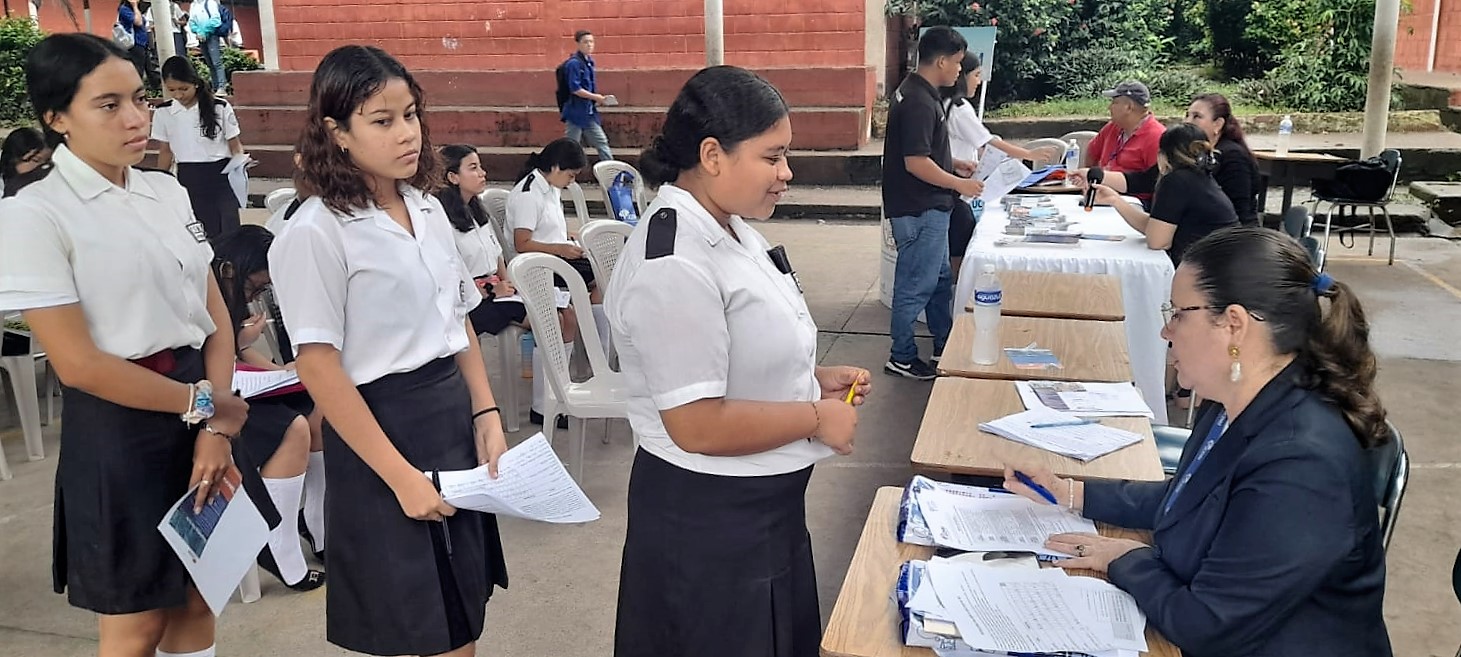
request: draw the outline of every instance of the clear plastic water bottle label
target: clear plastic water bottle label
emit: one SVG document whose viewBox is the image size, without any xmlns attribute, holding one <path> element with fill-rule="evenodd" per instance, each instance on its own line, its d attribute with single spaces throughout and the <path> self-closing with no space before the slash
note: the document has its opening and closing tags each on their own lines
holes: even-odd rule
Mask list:
<svg viewBox="0 0 1461 657">
<path fill-rule="evenodd" d="M 1001 304 L 1002 298 L 1002 291 L 994 290 L 988 290 L 984 291 L 975 291 L 975 305 L 994 305 Z"/>
</svg>

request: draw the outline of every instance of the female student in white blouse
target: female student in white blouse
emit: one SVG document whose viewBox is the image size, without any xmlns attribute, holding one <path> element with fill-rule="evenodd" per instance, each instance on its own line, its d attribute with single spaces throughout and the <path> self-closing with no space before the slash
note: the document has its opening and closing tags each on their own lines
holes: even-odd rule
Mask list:
<svg viewBox="0 0 1461 657">
<path fill-rule="evenodd" d="M 198 484 L 197 505 L 240 480 L 230 457 L 230 440 L 244 424 L 248 404 L 230 395 L 234 347 L 227 309 L 208 267 L 213 253 L 190 210 L 186 191 L 169 175 L 134 170 L 146 153 L 149 117 L 145 88 L 126 52 L 90 34 L 60 34 L 47 37 L 28 54 L 25 67 L 29 94 L 39 122 L 56 147 L 53 172 L 17 196 L 0 202 L 0 310 L 21 310 L 64 385 L 63 429 L 56 480 L 53 572 L 55 591 L 67 593 L 70 604 L 98 613 L 99 655 L 141 657 L 176 655 L 213 656 L 214 617 L 190 581 L 187 571 L 157 530 L 158 523 L 191 487 Z"/>
<path fill-rule="evenodd" d="M 621 569 L 615 656 L 786 657 L 816 655 L 821 633 L 816 582 L 805 516 L 805 491 L 814 463 L 835 453 L 851 453 L 859 405 L 870 389 L 867 370 L 816 365 L 817 331 L 783 248 L 774 248 L 742 218 L 768 218 L 792 176 L 785 158 L 792 136 L 786 104 L 774 86 L 747 70 L 714 66 L 692 76 L 669 109 L 663 130 L 638 163 L 648 181 L 661 185 L 658 197 L 626 244 L 606 297 L 629 396 L 629 421 L 640 442 L 629 484 L 628 530 Z"/>
<path fill-rule="evenodd" d="M 493 586 L 508 583 L 494 515 L 460 513 L 444 502 L 425 471 L 468 469 L 486 463 L 495 476 L 498 457 L 506 450 L 500 419 L 468 314 L 482 299 L 454 246 L 452 228 L 439 202 L 424 190 L 440 180 L 440 164 L 420 109 L 422 92 L 408 70 L 379 48 L 351 45 L 327 54 L 313 76 L 307 123 L 301 135 L 295 185 L 304 201 L 270 251 L 270 267 L 277 299 L 296 350 L 298 373 L 326 418 L 325 439 L 327 548 L 327 639 L 352 651 L 381 655 L 472 655 L 483 628 L 485 607 Z"/>
<path fill-rule="evenodd" d="M 159 143 L 158 167 L 167 170 L 176 162 L 178 179 L 188 191 L 195 215 L 204 226 L 210 239 L 239 228 L 239 204 L 224 169 L 232 157 L 243 153 L 238 122 L 232 107 L 227 101 L 214 97 L 211 86 L 199 77 L 191 61 L 185 57 L 175 56 L 167 60 L 162 67 L 163 84 L 172 99 L 161 104 L 154 113 L 151 138 Z"/>
</svg>

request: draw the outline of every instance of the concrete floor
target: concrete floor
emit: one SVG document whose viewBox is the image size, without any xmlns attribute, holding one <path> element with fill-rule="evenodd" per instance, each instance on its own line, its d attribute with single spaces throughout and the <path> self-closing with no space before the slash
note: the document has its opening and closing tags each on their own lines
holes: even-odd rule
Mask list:
<svg viewBox="0 0 1461 657">
<path fill-rule="evenodd" d="M 1397 425 L 1404 431 L 1414 470 L 1391 551 L 1387 616 L 1396 655 L 1450 657 L 1461 642 L 1461 609 L 1450 589 L 1450 568 L 1461 538 L 1461 442 L 1453 438 L 1461 354 L 1456 326 L 1461 325 L 1461 245 L 1433 239 L 1403 238 L 1394 268 L 1334 246 L 1331 273 L 1360 290 L 1371 316 L 1372 339 L 1381 361 L 1381 392 Z M 501 521 L 513 587 L 494 595 L 479 655 L 593 657 L 611 654 L 618 566 L 625 524 L 625 491 L 631 454 L 626 424 L 609 423 L 609 445 L 596 440 L 606 426 L 597 420 L 590 428 L 584 489 L 604 513 L 602 520 L 583 526 L 553 526 L 509 519 Z M 67 606 L 63 597 L 50 592 L 49 565 L 52 489 L 57 441 L 55 428 L 47 430 L 48 459 L 28 463 L 12 411 L 5 411 L 0 437 L 17 477 L 0 485 L 0 656 L 79 656 L 95 654 L 96 623 L 90 614 Z M 875 374 L 875 390 L 863 410 L 856 454 L 819 464 L 807 495 L 824 618 L 830 613 L 876 487 L 905 483 L 911 474 L 908 459 L 930 386 Z M 877 301 L 879 228 L 874 224 L 788 222 L 765 225 L 768 239 L 788 245 L 820 328 L 822 362 L 879 369 L 888 352 L 888 313 Z M 262 601 L 229 606 L 219 623 L 220 656 L 345 655 L 324 641 L 324 591 L 294 594 L 266 577 Z M 526 393 L 528 381 L 513 376 L 510 380 Z M 494 386 L 505 380 L 493 370 Z"/>
</svg>

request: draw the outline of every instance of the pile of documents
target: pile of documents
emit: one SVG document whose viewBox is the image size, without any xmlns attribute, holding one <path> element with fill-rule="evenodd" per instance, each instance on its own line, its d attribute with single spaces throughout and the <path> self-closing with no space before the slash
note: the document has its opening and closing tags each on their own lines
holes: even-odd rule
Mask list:
<svg viewBox="0 0 1461 657">
<path fill-rule="evenodd" d="M 541 432 L 508 450 L 498 459 L 498 478 L 491 478 L 486 465 L 467 470 L 427 473 L 436 477 L 443 500 L 457 508 L 551 523 L 582 523 L 597 520 L 601 514 L 567 472 Z"/>
<path fill-rule="evenodd" d="M 979 424 L 979 430 L 1017 442 L 1086 462 L 1142 441 L 1143 437 L 1138 434 L 1110 427 L 1070 414 L 1041 407 Z"/>
<path fill-rule="evenodd" d="M 905 543 L 944 547 L 967 551 L 1015 551 L 1028 552 L 1052 558 L 1063 558 L 1069 555 L 1046 550 L 1043 546 L 1050 535 L 1062 533 L 1097 533 L 1093 522 L 1054 505 L 1034 502 L 1011 493 L 995 489 L 938 482 L 916 475 L 903 493 L 898 526 L 898 539 Z"/>
<path fill-rule="evenodd" d="M 1068 575 L 1059 568 L 1041 569 L 1032 558 L 1011 558 L 995 553 L 969 553 L 957 557 L 905 562 L 893 593 L 901 614 L 903 641 L 910 646 L 931 648 L 939 657 L 975 657 L 1079 652 L 1094 657 L 1134 657 L 1148 648 L 1145 638 L 1145 617 L 1128 594 L 1100 579 Z"/>
<path fill-rule="evenodd" d="M 250 370 L 236 369 L 233 378 L 233 386 L 245 400 L 263 396 L 300 384 L 300 380 L 295 370 Z"/>
<path fill-rule="evenodd" d="M 1047 409 L 1064 412 L 1081 417 L 1154 417 L 1152 410 L 1132 383 L 1098 383 L 1043 381 L 1019 381 L 1014 384 L 1026 409 Z"/>
</svg>

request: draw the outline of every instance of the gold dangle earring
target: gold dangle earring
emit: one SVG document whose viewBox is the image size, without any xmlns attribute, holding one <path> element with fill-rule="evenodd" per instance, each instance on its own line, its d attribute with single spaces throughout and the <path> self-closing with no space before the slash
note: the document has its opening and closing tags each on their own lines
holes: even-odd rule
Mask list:
<svg viewBox="0 0 1461 657">
<path fill-rule="evenodd" d="M 1229 350 L 1229 354 L 1232 359 L 1230 370 L 1230 381 L 1235 383 L 1240 381 L 1242 374 L 1242 370 L 1241 363 L 1239 359 L 1239 348 L 1236 346 L 1231 346 Z"/>
</svg>

